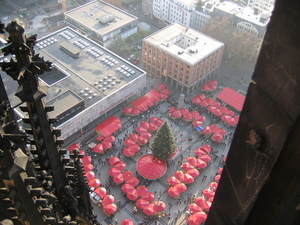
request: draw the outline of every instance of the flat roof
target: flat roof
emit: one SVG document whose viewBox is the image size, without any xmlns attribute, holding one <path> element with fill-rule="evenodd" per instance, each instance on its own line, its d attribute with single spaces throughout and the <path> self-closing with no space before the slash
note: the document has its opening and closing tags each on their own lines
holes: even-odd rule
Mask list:
<svg viewBox="0 0 300 225">
<path fill-rule="evenodd" d="M 149 43 L 178 58 L 188 64 L 193 65 L 200 61 L 208 55 L 214 52 L 225 45 L 221 42 L 216 40 L 200 32 L 190 28 L 182 25 L 178 23 L 174 23 L 168 26 L 145 38 L 144 41 Z M 192 40 L 190 46 L 184 48 L 184 47 L 177 43 L 181 41 L 182 38 L 187 38 Z"/>
<path fill-rule="evenodd" d="M 45 99 L 45 103 L 70 90 L 84 100 L 85 108 L 88 108 L 105 97 L 121 89 L 130 82 L 145 73 L 144 71 L 88 38 L 69 27 L 65 27 L 37 40 L 35 47 L 35 53 L 43 57 L 52 63 L 53 68 L 50 72 L 46 72 L 38 77 L 44 84 L 48 86 L 48 91 Z M 18 86 L 17 82 L 12 80 L 10 76 L 2 74 L 3 79 L 12 105 L 16 105 L 20 103 L 20 99 L 14 96 Z M 79 58 L 74 58 L 60 48 L 61 43 L 66 42 L 73 46 L 81 52 Z M 68 101 L 57 101 L 54 110 L 59 113 L 61 108 L 69 104 Z M 9 61 L 10 56 L 6 56 L 0 60 Z M 17 111 L 22 115 L 22 111 Z"/>
<path fill-rule="evenodd" d="M 261 15 L 265 13 L 255 14 L 255 10 L 249 7 L 242 7 L 237 4 L 233 2 L 228 1 L 224 1 L 224 2 L 216 4 L 215 7 L 215 8 L 228 13 L 229 14 L 231 14 L 244 20 L 260 26 L 265 26 L 268 24 L 269 20 L 269 17 L 266 22 L 260 22 Z"/>
<path fill-rule="evenodd" d="M 96 32 L 102 36 L 116 29 L 124 26 L 138 19 L 138 18 L 124 11 L 105 2 L 101 1 L 93 1 L 78 7 L 69 11 L 65 12 L 65 16 L 69 17 L 81 24 L 88 27 Z"/>
<path fill-rule="evenodd" d="M 77 95 L 77 94 L 70 90 L 68 90 L 60 94 L 53 99 L 47 102 L 47 105 L 54 105 L 54 109 L 56 110 L 52 112 L 48 112 L 49 116 L 52 117 L 61 114 L 67 110 L 73 107 L 84 100 L 84 99 Z"/>
</svg>

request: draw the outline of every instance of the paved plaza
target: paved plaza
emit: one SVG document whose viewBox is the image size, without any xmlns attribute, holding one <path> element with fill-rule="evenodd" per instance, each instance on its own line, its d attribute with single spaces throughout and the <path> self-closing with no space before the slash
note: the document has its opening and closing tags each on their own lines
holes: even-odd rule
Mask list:
<svg viewBox="0 0 300 225">
<path fill-rule="evenodd" d="M 201 92 L 200 88 L 197 92 L 185 96 L 184 106 L 191 111 L 195 110 L 206 117 L 203 127 L 213 124 L 216 124 L 227 132 L 223 140 L 219 143 L 214 142 L 211 138 L 197 132 L 190 122 L 185 121 L 182 119 L 171 119 L 168 115 L 168 108 L 171 106 L 177 106 L 177 101 L 181 93 L 177 92 L 174 87 L 168 86 L 172 91 L 168 100 L 162 101 L 156 104 L 152 109 L 137 116 L 132 117 L 123 115 L 122 110 L 117 108 L 104 117 L 89 126 L 80 134 L 76 134 L 65 142 L 67 147 L 71 144 L 76 142 L 81 144 L 83 150 L 93 158 L 94 170 L 96 177 L 100 179 L 101 185 L 107 188 L 109 194 L 115 197 L 115 202 L 118 207 L 117 211 L 111 216 L 106 215 L 101 208 L 94 204 L 93 206 L 99 222 L 104 225 L 109 224 L 120 224 L 123 219 L 131 219 L 136 224 L 187 224 L 188 213 L 187 212 L 191 197 L 196 198 L 202 195 L 202 191 L 213 181 L 218 169 L 223 166 L 223 160 L 227 155 L 235 128 L 227 125 L 218 117 L 211 114 L 204 108 L 199 108 L 192 105 L 190 100 L 199 93 L 203 93 L 208 97 L 216 98 L 217 94 L 221 91 L 223 87 L 219 85 L 215 91 L 208 93 Z M 147 180 L 138 175 L 136 171 L 136 162 L 142 156 L 150 152 L 150 149 L 146 145 L 142 146 L 140 151 L 133 157 L 129 158 L 123 155 L 122 151 L 125 147 L 122 142 L 131 134 L 135 132 L 135 128 L 144 120 L 148 121 L 151 116 L 155 116 L 167 121 L 174 135 L 179 153 L 170 161 L 166 174 L 157 180 Z M 121 186 L 114 183 L 108 173 L 109 168 L 108 159 L 112 156 L 116 156 L 126 163 L 126 170 L 131 170 L 140 181 L 140 185 L 146 185 L 149 191 L 155 194 L 155 201 L 160 200 L 166 204 L 165 216 L 159 218 L 152 216 L 148 217 L 141 211 L 134 212 L 135 201 L 130 201 L 122 191 Z M 188 185 L 187 191 L 183 192 L 178 199 L 170 197 L 167 191 L 169 186 L 167 179 L 174 174 L 175 171 L 181 170 L 181 166 L 189 156 L 195 156 L 194 150 L 204 145 L 210 145 L 212 148 L 210 155 L 212 159 L 208 166 L 200 171 L 200 175 L 196 178 L 194 183 Z M 97 155 L 90 150 L 88 144 L 95 142 L 96 135 L 93 128 L 112 115 L 119 117 L 122 121 L 122 126 L 114 135 L 116 138 L 114 148 L 102 154 Z M 159 79 L 149 78 L 148 86 L 145 90 L 145 93 L 158 86 L 161 82 Z M 137 96 L 133 97 L 125 104 L 120 107 L 127 106 L 142 95 L 137 93 Z"/>
</svg>

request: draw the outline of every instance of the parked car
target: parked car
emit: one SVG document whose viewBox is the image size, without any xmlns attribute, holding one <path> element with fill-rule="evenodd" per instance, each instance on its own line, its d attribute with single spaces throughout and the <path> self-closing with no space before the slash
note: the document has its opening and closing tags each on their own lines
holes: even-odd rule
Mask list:
<svg viewBox="0 0 300 225">
<path fill-rule="evenodd" d="M 137 64 L 140 62 L 140 58 L 136 58 L 136 60 L 132 63 Z"/>
</svg>

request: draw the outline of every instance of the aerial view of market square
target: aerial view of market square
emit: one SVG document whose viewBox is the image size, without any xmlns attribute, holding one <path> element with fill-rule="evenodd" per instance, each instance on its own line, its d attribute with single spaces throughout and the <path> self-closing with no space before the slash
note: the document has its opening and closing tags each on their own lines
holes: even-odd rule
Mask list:
<svg viewBox="0 0 300 225">
<path fill-rule="evenodd" d="M 269 20 L 269 14 L 261 13 L 258 21 L 244 18 L 241 11 L 250 12 L 253 8 L 244 6 L 240 1 L 171 1 L 165 7 L 175 5 L 185 12 L 197 14 L 199 19 L 188 21 L 172 15 L 168 19 L 158 12 L 160 1 L 118 1 L 62 1 L 57 5 L 46 6 L 46 13 L 35 5 L 32 11 L 18 10 L 12 15 L 2 16 L 1 22 L 5 24 L 5 31 L 10 35 L 10 39 L 3 38 L 1 48 L 5 54 L 1 55 L 2 79 L 11 105 L 18 116 L 20 127 L 34 137 L 36 147 L 30 147 L 33 157 L 33 162 L 41 164 L 36 176 L 47 181 L 40 185 L 48 192 L 53 191 L 71 209 L 68 218 L 68 210 L 61 210 L 52 205 L 45 214 L 50 217 L 45 224 L 55 221 L 52 210 L 59 212 L 61 221 L 53 224 L 73 224 L 77 214 L 84 218 L 80 213 L 81 205 L 94 216 L 88 218 L 102 225 L 109 224 L 182 224 L 199 225 L 205 223 L 216 192 L 245 99 L 259 49 L 253 46 L 260 42 Z M 44 100 L 45 105 L 26 103 L 33 101 L 17 87 L 27 87 L 26 79 L 13 77 L 9 52 L 18 62 L 24 60 L 23 53 L 8 47 L 17 43 L 12 29 L 21 35 L 23 20 L 26 26 L 24 43 L 29 46 L 34 38 L 33 52 L 41 57 L 40 63 L 45 60 L 48 68 L 40 66 L 39 73 L 28 67 L 32 74 L 38 73 L 38 82 L 33 84 L 39 91 L 43 85 L 49 90 L 38 98 L 33 91 L 34 101 Z M 67 172 L 67 182 L 61 177 L 56 180 L 47 163 L 39 161 L 44 155 L 39 130 L 44 128 L 36 124 L 35 115 L 30 107 L 43 108 L 53 124 L 60 132 L 53 130 L 49 134 L 60 136 L 65 140 L 61 143 L 56 140 L 56 145 L 65 150 L 62 159 L 62 165 L 54 163 L 55 157 L 49 158 L 51 169 L 62 166 Z M 233 9 L 239 9 L 241 14 L 234 14 L 240 21 L 253 26 L 249 31 L 254 38 L 247 33 L 243 43 L 243 49 L 238 49 L 239 43 L 225 43 L 222 39 L 229 34 L 221 33 L 219 38 L 211 34 L 210 26 L 199 20 L 201 16 L 209 22 L 225 12 L 231 15 Z M 84 196 L 83 185 L 87 190 L 88 200 L 71 202 L 71 186 Z M 238 22 L 231 32 L 243 31 L 242 22 Z M 59 179 L 65 182 L 64 191 L 57 187 Z M 17 3 L 4 1 L 7 8 L 16 7 Z M 153 12 L 144 11 L 151 2 Z M 36 63 L 36 58 L 32 58 L 25 66 Z M 72 179 L 71 172 L 77 177 L 78 185 Z M 227 27 L 225 18 L 218 25 Z M 59 17 L 54 12 L 58 9 L 63 10 Z M 71 164 L 77 170 L 67 171 Z M 14 20 L 20 12 L 22 16 L 18 20 Z M 88 207 L 86 202 L 91 202 L 92 210 Z M 113 37 L 120 29 L 123 33 Z M 212 18 L 209 13 L 215 13 L 216 17 Z M 30 119 L 32 128 L 26 123 Z M 37 38 L 29 36 L 38 33 Z M 26 179 L 32 185 L 32 179 Z M 29 219 L 25 217 L 17 220 Z"/>
</svg>

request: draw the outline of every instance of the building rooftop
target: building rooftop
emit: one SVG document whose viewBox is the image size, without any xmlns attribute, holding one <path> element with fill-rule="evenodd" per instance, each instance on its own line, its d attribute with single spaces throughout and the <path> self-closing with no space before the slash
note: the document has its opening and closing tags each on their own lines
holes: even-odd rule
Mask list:
<svg viewBox="0 0 300 225">
<path fill-rule="evenodd" d="M 188 27 L 181 25 L 177 23 L 173 23 L 148 37 L 143 40 L 155 46 L 187 63 L 188 64 L 193 65 L 215 51 L 224 46 L 224 44 L 202 33 Z"/>
<path fill-rule="evenodd" d="M 55 114 L 58 115 L 62 111 L 70 107 L 70 104 L 74 104 L 83 100 L 86 108 L 87 108 L 104 98 L 115 93 L 125 85 L 132 81 L 136 78 L 145 73 L 145 72 L 117 55 L 77 32 L 69 27 L 66 27 L 37 40 L 35 47 L 35 52 L 51 62 L 53 67 L 50 72 L 46 72 L 39 76 L 40 80 L 48 86 L 47 96 L 44 98 L 47 105 L 55 105 Z M 12 80 L 9 76 L 2 74 L 3 79 L 5 84 L 13 106 L 19 104 L 20 100 L 13 95 L 17 89 L 17 82 Z M 8 61 L 10 57 L 6 57 L 1 60 Z M 73 100 L 73 103 L 68 102 Z"/>
<path fill-rule="evenodd" d="M 65 12 L 66 16 L 71 18 L 81 24 L 88 27 L 101 35 L 104 35 L 120 27 L 122 27 L 129 23 L 130 23 L 138 18 L 124 11 L 105 2 L 101 1 L 93 1 L 78 7 L 69 11 Z"/>
<path fill-rule="evenodd" d="M 233 2 L 228 1 L 224 1 L 226 2 L 219 3 L 215 5 L 215 8 L 228 13 L 251 23 L 254 24 L 261 26 L 265 26 L 268 24 L 269 20 L 269 15 L 264 12 L 259 14 L 255 14 L 254 9 L 247 7 L 242 7 Z M 261 22 L 261 17 L 262 17 L 266 18 L 263 21 L 265 22 Z"/>
</svg>

